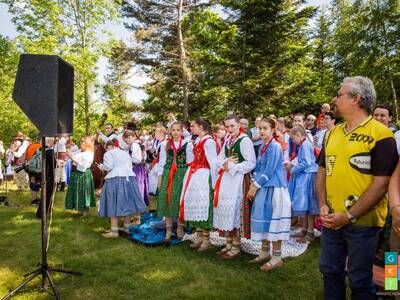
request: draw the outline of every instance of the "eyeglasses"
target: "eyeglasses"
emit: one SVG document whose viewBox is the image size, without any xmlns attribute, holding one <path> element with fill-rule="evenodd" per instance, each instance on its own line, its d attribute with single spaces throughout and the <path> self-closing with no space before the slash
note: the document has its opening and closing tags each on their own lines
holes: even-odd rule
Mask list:
<svg viewBox="0 0 400 300">
<path fill-rule="evenodd" d="M 350 95 L 350 93 L 341 93 L 338 91 L 334 97 L 339 98 L 342 96 L 347 94 Z"/>
<path fill-rule="evenodd" d="M 312 119 L 307 118 L 307 121 L 314 121 L 316 120 Z"/>
</svg>

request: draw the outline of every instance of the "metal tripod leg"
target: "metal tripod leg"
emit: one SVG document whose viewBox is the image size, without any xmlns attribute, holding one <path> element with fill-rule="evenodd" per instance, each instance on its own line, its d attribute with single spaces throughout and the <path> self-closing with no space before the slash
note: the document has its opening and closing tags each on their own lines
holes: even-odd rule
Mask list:
<svg viewBox="0 0 400 300">
<path fill-rule="evenodd" d="M 2 298 L 1 300 L 5 300 L 9 299 L 20 290 L 37 276 L 41 274 L 42 272 L 42 268 L 40 268 L 30 273 L 26 278 L 24 282 L 23 282 L 17 287 L 12 291 Z"/>
<path fill-rule="evenodd" d="M 49 268 L 48 269 L 50 273 L 52 272 L 56 272 L 72 275 L 81 276 L 82 274 L 83 273 L 72 271 L 62 269 L 52 268 L 51 267 Z"/>
<path fill-rule="evenodd" d="M 47 278 L 53 291 L 54 295 L 55 296 L 57 300 L 60 300 L 61 299 L 60 296 L 57 291 L 50 275 L 49 271 L 47 270 L 45 270 L 45 275 Z"/>
</svg>

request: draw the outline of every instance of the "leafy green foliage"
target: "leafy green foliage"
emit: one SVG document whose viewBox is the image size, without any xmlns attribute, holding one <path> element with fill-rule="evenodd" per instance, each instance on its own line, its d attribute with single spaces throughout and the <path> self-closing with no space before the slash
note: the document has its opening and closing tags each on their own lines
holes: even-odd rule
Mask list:
<svg viewBox="0 0 400 300">
<path fill-rule="evenodd" d="M 0 118 L 0 136 L 6 146 L 8 146 L 18 131 L 22 131 L 31 138 L 36 138 L 38 134 L 36 128 L 32 125 L 12 99 L 12 92 L 19 58 L 19 54 L 16 48 L 15 42 L 12 41 L 0 35 L 0 105 L 1 109 Z"/>
<path fill-rule="evenodd" d="M 75 70 L 75 132 L 78 136 L 91 133 L 96 125 L 90 122 L 91 118 L 96 119 L 98 115 L 92 95 L 96 81 L 96 66 L 100 57 L 107 54 L 107 42 L 102 42 L 99 38 L 99 32 L 106 21 L 112 21 L 118 17 L 119 1 L 97 0 L 37 0 L 29 1 L 1 0 L 1 2 L 8 4 L 10 13 L 20 35 L 17 39 L 17 44 L 22 52 L 37 54 L 57 54 L 74 66 Z"/>
</svg>

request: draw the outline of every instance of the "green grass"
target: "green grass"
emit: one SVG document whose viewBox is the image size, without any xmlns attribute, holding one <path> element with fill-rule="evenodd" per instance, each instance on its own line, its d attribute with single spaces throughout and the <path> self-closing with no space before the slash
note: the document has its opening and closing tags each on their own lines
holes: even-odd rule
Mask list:
<svg viewBox="0 0 400 300">
<path fill-rule="evenodd" d="M 305 254 L 299 257 L 285 259 L 285 267 L 269 273 L 261 272 L 257 266 L 248 264 L 251 255 L 243 255 L 235 261 L 224 261 L 215 254 L 217 248 L 213 247 L 205 253 L 198 253 L 189 249 L 186 243 L 172 247 L 158 247 L 150 248 L 135 244 L 125 239 L 107 240 L 101 237 L 101 232 L 109 227 L 107 219 L 98 218 L 94 209 L 87 219 L 78 219 L 74 213 L 63 210 L 65 193 L 57 193 L 48 257 L 50 265 L 82 272 L 83 276 L 79 277 L 54 274 L 53 278 L 63 299 L 243 299 L 322 299 L 322 277 L 318 270 L 319 250 L 318 241 L 310 246 Z M 36 207 L 31 206 L 29 193 L 10 192 L 9 197 L 13 203 L 21 205 L 21 208 L 11 208 L 0 206 L 0 298 L 24 280 L 22 275 L 35 268 L 40 259 L 40 223 L 35 217 Z M 24 292 L 17 295 L 14 299 L 53 299 L 49 293 L 40 293 L 36 288 L 39 280 L 35 280 Z"/>
</svg>

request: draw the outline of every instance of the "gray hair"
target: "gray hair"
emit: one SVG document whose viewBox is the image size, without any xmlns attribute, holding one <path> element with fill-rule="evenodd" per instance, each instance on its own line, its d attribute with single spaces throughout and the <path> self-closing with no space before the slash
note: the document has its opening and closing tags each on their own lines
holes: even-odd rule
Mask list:
<svg viewBox="0 0 400 300">
<path fill-rule="evenodd" d="M 367 111 L 368 113 L 372 113 L 376 104 L 376 92 L 372 81 L 368 78 L 360 76 L 356 76 L 352 77 L 348 77 L 344 78 L 342 85 L 346 83 L 351 83 L 351 86 L 349 94 L 352 96 L 356 96 L 359 95 L 361 99 L 359 105 L 363 109 Z"/>
</svg>

